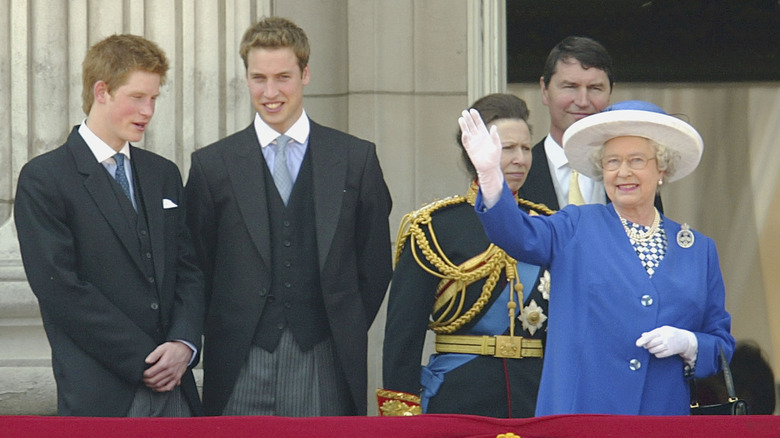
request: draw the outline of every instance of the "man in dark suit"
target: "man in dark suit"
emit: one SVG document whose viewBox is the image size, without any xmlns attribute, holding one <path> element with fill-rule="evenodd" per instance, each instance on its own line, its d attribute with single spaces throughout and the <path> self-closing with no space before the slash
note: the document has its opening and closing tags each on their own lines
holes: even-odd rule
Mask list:
<svg viewBox="0 0 780 438">
<path fill-rule="evenodd" d="M 207 311 L 204 346 L 204 408 L 207 415 L 279 415 L 284 416 L 365 415 L 367 411 L 367 333 L 383 299 L 392 272 L 388 218 L 392 205 L 373 144 L 311 121 L 303 108 L 303 88 L 310 81 L 308 40 L 303 30 L 288 20 L 271 16 L 251 26 L 244 35 L 240 49 L 251 99 L 257 113 L 252 125 L 194 153 L 187 185 L 188 219 L 206 282 Z"/>
<path fill-rule="evenodd" d="M 191 369 L 197 361 L 203 321 L 203 283 L 185 219 L 183 188 L 179 171 L 173 162 L 129 144 L 141 140 L 154 112 L 155 102 L 168 67 L 167 58 L 155 43 L 134 35 L 112 35 L 91 47 L 83 63 L 83 108 L 88 117 L 72 130 L 65 144 L 28 162 L 20 172 L 14 212 L 23 263 L 30 286 L 38 299 L 44 326 L 51 346 L 59 415 L 90 416 L 187 416 L 200 414 L 202 409 Z"/>
<path fill-rule="evenodd" d="M 533 165 L 530 170 L 526 182 L 517 195 L 533 202 L 543 203 L 555 211 L 568 205 L 572 173 L 562 147 L 562 137 L 565 130 L 577 120 L 601 111 L 608 106 L 614 82 L 611 57 L 601 43 L 586 37 L 569 36 L 555 46 L 548 55 L 540 81 L 542 101 L 548 108 L 550 116 L 550 134 L 533 148 Z M 583 175 L 576 175 L 582 199 L 575 203 L 607 203 L 603 185 L 600 181 L 594 181 Z"/>
</svg>

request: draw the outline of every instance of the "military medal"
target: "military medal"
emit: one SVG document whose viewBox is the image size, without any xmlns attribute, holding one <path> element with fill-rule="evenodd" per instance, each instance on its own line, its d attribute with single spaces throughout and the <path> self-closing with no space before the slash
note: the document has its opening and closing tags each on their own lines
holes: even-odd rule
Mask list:
<svg viewBox="0 0 780 438">
<path fill-rule="evenodd" d="M 690 227 L 687 223 L 683 223 L 680 230 L 677 234 L 676 239 L 679 246 L 683 248 L 689 248 L 693 245 L 694 241 L 694 235 L 690 229 Z"/>
</svg>

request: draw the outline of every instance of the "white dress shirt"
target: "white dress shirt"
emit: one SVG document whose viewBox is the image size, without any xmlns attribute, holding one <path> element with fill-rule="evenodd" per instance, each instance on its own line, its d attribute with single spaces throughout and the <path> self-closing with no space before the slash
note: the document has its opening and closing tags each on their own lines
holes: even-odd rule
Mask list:
<svg viewBox="0 0 780 438">
<path fill-rule="evenodd" d="M 547 157 L 549 169 L 552 176 L 558 202 L 561 209 L 568 204 L 569 187 L 572 170 L 562 147 L 549 135 L 545 139 L 544 146 Z M 599 181 L 595 181 L 587 176 L 580 174 L 579 179 L 580 188 L 585 202 L 589 204 L 606 204 L 606 195 L 603 183 Z"/>
<path fill-rule="evenodd" d="M 307 149 L 310 130 L 310 125 L 308 117 L 304 109 L 302 113 L 296 122 L 284 133 L 280 133 L 271 128 L 257 113 L 254 122 L 255 130 L 265 159 L 269 169 L 273 170 L 276 154 L 276 148 L 268 147 L 273 144 L 280 135 L 284 134 L 291 138 L 287 145 L 286 150 L 288 169 L 292 178 L 293 184 L 296 180 Z"/>
</svg>

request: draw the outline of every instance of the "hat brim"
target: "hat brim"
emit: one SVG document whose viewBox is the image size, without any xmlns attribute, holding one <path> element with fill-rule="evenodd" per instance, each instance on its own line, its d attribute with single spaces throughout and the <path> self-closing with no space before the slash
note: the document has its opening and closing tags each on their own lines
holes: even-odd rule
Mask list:
<svg viewBox="0 0 780 438">
<path fill-rule="evenodd" d="M 634 136 L 646 138 L 679 152 L 680 158 L 675 164 L 674 175 L 667 175 L 667 181 L 671 182 L 682 178 L 693 172 L 699 163 L 703 152 L 703 140 L 697 131 L 689 124 L 673 116 L 642 110 L 625 110 L 608 111 L 592 115 L 575 122 L 563 134 L 563 148 L 572 168 L 593 179 L 597 173 L 589 158 L 594 148 L 599 148 L 610 139 L 623 136 Z"/>
</svg>

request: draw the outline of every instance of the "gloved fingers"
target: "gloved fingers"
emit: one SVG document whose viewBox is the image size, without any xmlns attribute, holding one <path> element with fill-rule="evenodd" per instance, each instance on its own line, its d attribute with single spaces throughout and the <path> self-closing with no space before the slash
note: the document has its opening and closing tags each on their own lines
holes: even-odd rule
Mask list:
<svg viewBox="0 0 780 438">
<path fill-rule="evenodd" d="M 689 336 L 690 332 L 670 326 L 662 326 L 647 332 L 643 333 L 636 342 L 637 347 L 642 347 L 648 350 L 648 352 L 659 358 L 664 358 L 679 354 L 685 354 L 691 347 L 691 342 L 689 338 L 693 338 L 694 344 L 696 340 L 693 335 Z"/>
<path fill-rule="evenodd" d="M 646 344 L 652 340 L 657 338 L 658 334 L 653 331 L 649 332 L 642 333 L 642 334 L 636 341 L 635 343 L 637 347 L 643 347 L 647 348 Z"/>
<path fill-rule="evenodd" d="M 656 357 L 661 359 L 673 356 L 678 354 L 679 353 L 675 353 L 670 350 L 665 350 L 658 353 L 654 353 Z"/>
<path fill-rule="evenodd" d="M 657 336 L 659 337 L 652 338 L 647 341 L 644 346 L 644 348 L 650 350 L 655 348 L 662 347 L 666 346 L 667 342 L 667 339 L 663 337 Z"/>
<path fill-rule="evenodd" d="M 648 349 L 648 352 L 655 355 L 656 357 L 661 358 L 672 356 L 674 353 L 670 351 L 669 347 L 665 344 L 661 344 Z"/>
<path fill-rule="evenodd" d="M 497 146 L 497 149 L 501 150 L 501 142 L 499 134 L 497 128 L 495 124 L 491 126 L 490 130 L 490 134 L 493 145 Z"/>
<path fill-rule="evenodd" d="M 650 341 L 658 338 L 667 339 L 672 336 L 673 336 L 676 329 L 670 326 L 662 326 L 654 329 L 648 332 L 644 332 L 636 342 L 636 347 L 641 347 L 646 344 Z"/>
<path fill-rule="evenodd" d="M 462 140 L 464 145 L 468 149 L 477 145 L 480 136 L 489 134 L 479 114 L 476 110 L 472 109 L 470 110 L 464 110 L 461 117 L 458 120 L 462 133 Z"/>
<path fill-rule="evenodd" d="M 466 117 L 468 123 L 471 128 L 470 131 L 471 132 L 482 134 L 483 133 L 487 133 L 487 128 L 481 116 L 477 110 L 472 108 L 463 112 L 464 117 Z"/>
<path fill-rule="evenodd" d="M 503 180 L 503 175 L 500 168 L 501 144 L 496 125 L 492 125 L 489 132 L 480 115 L 476 110 L 472 109 L 468 111 L 463 111 L 461 116 L 458 120 L 462 133 L 462 142 L 472 164 L 477 171 L 481 187 L 490 189 L 491 193 L 495 191 L 500 196 Z"/>
</svg>

